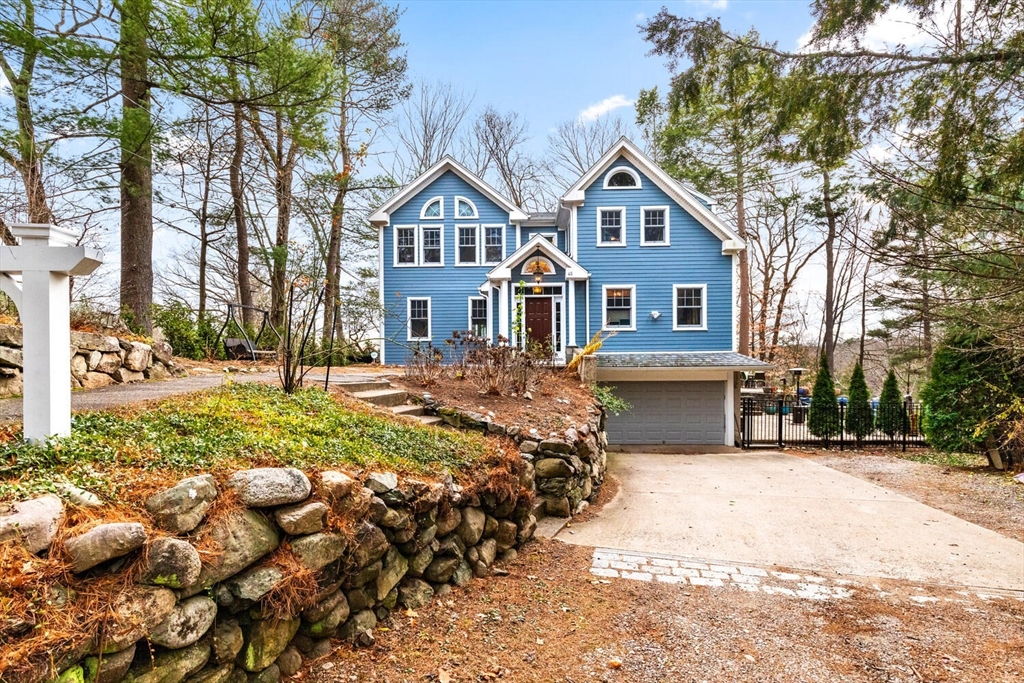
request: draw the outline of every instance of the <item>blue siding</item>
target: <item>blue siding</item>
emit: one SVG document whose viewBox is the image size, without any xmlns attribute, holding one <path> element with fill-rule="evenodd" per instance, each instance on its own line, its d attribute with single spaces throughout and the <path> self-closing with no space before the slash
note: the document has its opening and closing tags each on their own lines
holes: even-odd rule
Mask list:
<svg viewBox="0 0 1024 683">
<path fill-rule="evenodd" d="M 493 224 L 506 226 L 504 258 L 514 250 L 514 226 L 508 225 L 508 211 L 495 204 L 450 170 L 419 192 L 391 214 L 389 226 L 383 228 L 384 261 L 383 284 L 385 361 L 390 364 L 402 364 L 410 353 L 407 337 L 407 298 L 431 298 L 431 331 L 433 344 L 440 347 L 453 331 L 468 329 L 468 297 L 480 295 L 478 289 L 486 280 L 486 273 L 494 266 L 455 266 L 456 238 L 455 224 Z M 443 224 L 444 267 L 394 267 L 393 235 L 395 225 L 432 225 Z M 420 212 L 424 204 L 435 196 L 444 196 L 444 220 L 420 220 Z M 456 195 L 470 199 L 477 207 L 479 219 L 455 219 L 454 199 Z M 493 327 L 497 334 L 497 318 L 493 317 Z"/>
<path fill-rule="evenodd" d="M 566 244 L 566 235 L 564 230 L 559 230 L 553 225 L 549 227 L 537 227 L 521 228 L 520 233 L 520 245 L 524 244 L 537 233 L 548 234 L 555 234 L 556 238 L 555 243 L 559 250 L 567 253 Z"/>
<path fill-rule="evenodd" d="M 602 326 L 602 285 L 636 285 L 636 331 L 622 331 L 603 344 L 602 351 L 619 352 L 732 350 L 732 258 L 721 254 L 721 240 L 699 223 L 650 180 L 624 158 L 620 158 L 612 166 L 629 166 L 642 175 L 641 189 L 603 189 L 603 176 L 598 177 L 586 191 L 584 204 L 577 209 L 577 261 L 590 271 L 590 333 L 595 333 Z M 673 331 L 673 284 L 707 284 L 707 331 Z M 670 247 L 640 246 L 641 206 L 666 206 L 670 207 Z M 626 247 L 597 247 L 597 207 L 626 207 Z M 585 301 L 578 299 L 577 316 L 585 316 Z M 577 332 L 577 341 L 581 346 L 586 342 L 586 334 Z M 656 310 L 662 314 L 659 320 L 652 320 L 649 313 Z"/>
</svg>

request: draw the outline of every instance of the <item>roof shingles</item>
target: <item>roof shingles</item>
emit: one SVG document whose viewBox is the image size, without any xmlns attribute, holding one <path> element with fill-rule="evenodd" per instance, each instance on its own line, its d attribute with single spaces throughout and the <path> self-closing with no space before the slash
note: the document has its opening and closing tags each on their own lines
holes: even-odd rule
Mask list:
<svg viewBox="0 0 1024 683">
<path fill-rule="evenodd" d="M 644 353 L 596 354 L 598 367 L 613 368 L 692 368 L 715 369 L 763 369 L 772 367 L 771 364 L 731 351 L 723 352 L 650 352 Z"/>
</svg>

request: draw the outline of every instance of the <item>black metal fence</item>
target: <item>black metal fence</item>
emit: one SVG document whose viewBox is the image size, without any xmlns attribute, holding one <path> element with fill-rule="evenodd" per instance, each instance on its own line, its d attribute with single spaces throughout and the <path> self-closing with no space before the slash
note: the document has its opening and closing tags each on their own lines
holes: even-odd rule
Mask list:
<svg viewBox="0 0 1024 683">
<path fill-rule="evenodd" d="M 846 431 L 846 405 L 840 404 L 840 433 L 827 440 L 810 433 L 807 422 L 810 406 L 791 398 L 785 399 L 769 396 L 744 396 L 741 400 L 741 443 L 744 448 L 761 446 L 784 447 L 788 445 L 825 445 L 842 449 L 859 445 L 898 447 L 904 451 L 909 447 L 922 447 L 927 446 L 921 427 L 922 404 L 908 400 L 898 407 L 893 408 L 896 412 L 890 416 L 879 414 L 884 408 L 878 405 L 872 406 L 876 426 L 874 430 L 860 439 Z M 879 423 L 898 427 L 894 433 L 887 433 L 878 428 Z"/>
</svg>

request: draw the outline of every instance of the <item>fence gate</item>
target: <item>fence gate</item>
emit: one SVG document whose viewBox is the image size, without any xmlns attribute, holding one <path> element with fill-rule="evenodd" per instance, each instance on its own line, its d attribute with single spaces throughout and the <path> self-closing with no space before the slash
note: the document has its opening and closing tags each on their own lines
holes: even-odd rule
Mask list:
<svg viewBox="0 0 1024 683">
<path fill-rule="evenodd" d="M 857 439 L 846 432 L 846 405 L 839 404 L 841 432 L 827 441 L 810 433 L 806 423 L 810 407 L 793 398 L 784 399 L 770 396 L 744 396 L 741 401 L 741 444 L 743 448 L 758 447 L 770 447 L 783 448 L 788 445 L 817 445 L 844 448 L 858 445 Z M 872 405 L 875 424 L 886 424 L 898 427 L 895 432 L 888 433 L 876 428 L 860 440 L 859 445 L 898 447 L 905 451 L 909 447 L 922 447 L 927 446 L 921 427 L 921 404 L 908 400 L 895 409 L 891 420 L 881 413 L 881 406 Z"/>
</svg>

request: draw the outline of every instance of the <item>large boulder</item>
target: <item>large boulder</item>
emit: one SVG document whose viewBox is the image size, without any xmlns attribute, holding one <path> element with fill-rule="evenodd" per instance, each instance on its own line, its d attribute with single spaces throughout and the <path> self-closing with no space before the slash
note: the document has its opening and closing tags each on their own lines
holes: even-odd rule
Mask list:
<svg viewBox="0 0 1024 683">
<path fill-rule="evenodd" d="M 105 353 L 118 353 L 120 350 L 120 345 L 118 339 L 114 337 L 92 333 L 72 331 L 70 339 L 72 345 L 82 350 L 97 351 Z"/>
<path fill-rule="evenodd" d="M 115 383 L 114 378 L 105 373 L 97 371 L 91 371 L 82 376 L 79 380 L 83 389 L 96 389 L 111 385 Z"/>
<path fill-rule="evenodd" d="M 124 650 L 106 655 L 101 658 L 97 656 L 87 657 L 83 663 L 86 683 L 119 683 L 124 677 L 133 661 L 137 646 L 134 644 Z"/>
<path fill-rule="evenodd" d="M 437 531 L 437 536 L 444 536 L 455 530 L 460 524 L 462 520 L 462 512 L 457 508 L 451 507 L 439 514 L 436 521 Z"/>
<path fill-rule="evenodd" d="M 559 458 L 546 458 L 537 461 L 534 465 L 535 469 L 535 476 L 539 478 L 570 477 L 576 474 L 572 466 L 566 461 Z"/>
<path fill-rule="evenodd" d="M 132 371 L 140 373 L 146 370 L 151 363 L 152 355 L 152 348 L 147 344 L 140 342 L 131 342 L 126 351 L 123 363 L 124 367 Z"/>
<path fill-rule="evenodd" d="M 286 648 L 298 630 L 301 620 L 297 619 L 268 619 L 255 621 L 250 625 L 246 634 L 245 643 L 237 659 L 238 665 L 250 672 L 258 672 L 272 665 L 276 659 Z"/>
<path fill-rule="evenodd" d="M 462 519 L 456 531 L 456 532 L 468 548 L 477 544 L 483 535 L 486 523 L 486 515 L 481 509 L 473 507 L 468 507 L 462 510 Z"/>
<path fill-rule="evenodd" d="M 71 359 L 70 367 L 72 376 L 76 379 L 81 380 L 81 378 L 85 376 L 89 370 L 88 367 L 87 359 L 81 355 L 76 354 Z"/>
<path fill-rule="evenodd" d="M 211 503 L 218 494 L 213 476 L 207 474 L 185 479 L 174 486 L 149 497 L 145 504 L 148 511 L 152 514 L 157 525 L 169 531 L 177 533 L 186 533 L 193 530 L 202 520 Z"/>
<path fill-rule="evenodd" d="M 217 665 L 208 665 L 202 670 L 186 679 L 183 683 L 228 683 L 235 672 L 235 666 L 231 663 Z"/>
<path fill-rule="evenodd" d="M 196 642 L 203 637 L 213 624 L 217 613 L 216 603 L 210 598 L 205 596 L 197 596 L 182 601 L 174 609 L 169 616 L 149 633 L 149 640 L 158 645 L 171 649 L 178 649 L 186 647 Z"/>
<path fill-rule="evenodd" d="M 347 545 L 347 539 L 338 533 L 321 532 L 291 540 L 291 551 L 304 567 L 313 571 L 318 570 L 339 559 L 343 554 Z"/>
<path fill-rule="evenodd" d="M 186 593 L 193 595 L 241 571 L 277 548 L 279 541 L 276 529 L 261 514 L 248 509 L 236 511 L 210 524 L 209 529 L 212 539 L 219 551 L 217 556 L 203 563 L 199 579 Z"/>
<path fill-rule="evenodd" d="M 350 495 L 359 484 L 357 480 L 344 473 L 335 471 L 325 471 L 321 473 L 321 485 L 324 492 L 329 499 L 333 501 L 338 501 Z"/>
<path fill-rule="evenodd" d="M 308 498 L 311 492 L 311 484 L 305 474 L 294 468 L 257 468 L 238 471 L 228 479 L 227 485 L 234 490 L 245 504 L 251 507 L 270 507 L 300 502 Z"/>
<path fill-rule="evenodd" d="M 102 353 L 99 361 L 93 369 L 98 373 L 113 375 L 121 368 L 122 364 L 120 353 Z"/>
<path fill-rule="evenodd" d="M 125 367 L 120 367 L 112 375 L 117 382 L 124 384 L 141 382 L 145 380 L 145 374 L 142 372 L 133 371 Z"/>
<path fill-rule="evenodd" d="M 184 649 L 168 650 L 156 654 L 151 661 L 149 657 L 144 658 L 133 668 L 129 672 L 123 683 L 179 683 L 203 668 L 210 656 L 210 645 L 203 640 Z"/>
<path fill-rule="evenodd" d="M 301 615 L 307 622 L 316 622 L 323 619 L 334 610 L 340 604 L 345 602 L 347 611 L 347 601 L 344 593 L 340 590 L 335 590 L 314 605 L 302 611 Z"/>
<path fill-rule="evenodd" d="M 55 495 L 46 495 L 41 497 L 8 505 L 0 504 L 0 543 L 18 538 L 29 552 L 38 553 L 48 549 L 64 519 L 64 506 L 60 498 Z"/>
<path fill-rule="evenodd" d="M 389 545 L 386 537 L 379 527 L 363 521 L 357 528 L 355 536 L 356 540 L 356 545 L 352 552 L 353 563 L 357 567 L 362 568 L 376 561 L 387 552 Z"/>
<path fill-rule="evenodd" d="M 123 556 L 143 546 L 147 539 L 147 534 L 143 525 L 139 523 L 108 523 L 96 527 L 80 535 L 64 540 L 64 547 L 71 560 L 72 570 L 77 573 L 83 572 L 111 559 Z"/>
<path fill-rule="evenodd" d="M 18 325 L 0 324 L 0 345 L 11 347 L 21 347 L 23 342 L 23 332 L 22 327 Z"/>
<path fill-rule="evenodd" d="M 497 544 L 497 548 L 498 552 L 503 552 L 511 548 L 515 545 L 518 528 L 515 523 L 507 520 L 503 520 L 498 523 L 498 527 L 493 537 Z"/>
<path fill-rule="evenodd" d="M 396 474 L 389 472 L 376 472 L 368 475 L 364 482 L 364 486 L 372 491 L 376 494 L 381 494 L 390 491 L 398 486 L 398 478 Z"/>
<path fill-rule="evenodd" d="M 278 667 L 282 676 L 289 677 L 297 673 L 301 669 L 303 660 L 301 653 L 294 646 L 289 646 L 278 657 L 275 663 Z"/>
<path fill-rule="evenodd" d="M 166 619 L 174 609 L 177 601 L 174 592 L 163 587 L 139 586 L 130 589 L 116 597 L 112 606 L 112 616 L 108 619 L 103 641 L 103 653 L 111 653 L 121 651 L 148 635 L 150 631 Z"/>
<path fill-rule="evenodd" d="M 315 638 L 329 638 L 334 636 L 339 626 L 347 620 L 350 614 L 350 606 L 344 594 L 339 591 L 340 600 L 334 601 L 333 608 L 319 619 L 307 623 L 303 630 L 309 636 Z"/>
<path fill-rule="evenodd" d="M 173 361 L 173 350 L 170 344 L 165 341 L 159 340 L 161 341 L 154 341 L 151 347 L 153 357 L 159 362 L 165 366 L 171 364 Z"/>
<path fill-rule="evenodd" d="M 373 630 L 377 624 L 377 618 L 373 611 L 369 610 L 363 610 L 351 616 L 341 629 L 340 636 L 344 639 L 350 641 L 354 641 L 363 634 Z"/>
<path fill-rule="evenodd" d="M 247 604 L 258 600 L 267 594 L 285 579 L 285 575 L 282 570 L 274 566 L 263 566 L 253 568 L 227 580 L 222 584 L 234 598 L 243 601 Z"/>
<path fill-rule="evenodd" d="M 244 644 L 244 634 L 238 622 L 233 619 L 219 619 L 214 629 L 211 641 L 212 645 L 212 658 L 217 664 L 233 663 Z"/>
<path fill-rule="evenodd" d="M 406 608 L 414 610 L 424 606 L 430 602 L 434 595 L 433 588 L 425 581 L 410 577 L 403 580 L 399 586 L 398 602 L 405 606 Z"/>
<path fill-rule="evenodd" d="M 385 556 L 381 573 L 377 576 L 376 580 L 377 600 L 383 600 L 407 573 L 409 565 L 408 561 L 396 548 L 392 547 Z"/>
<path fill-rule="evenodd" d="M 409 558 L 408 575 L 419 578 L 434 559 L 434 553 L 428 545 Z"/>
<path fill-rule="evenodd" d="M 312 534 L 321 531 L 326 523 L 328 508 L 324 503 L 317 501 L 305 503 L 276 510 L 274 516 L 278 524 L 287 534 L 292 535 Z"/>
<path fill-rule="evenodd" d="M 21 349 L 0 346 L 0 366 L 15 368 L 19 369 L 23 367 L 23 354 Z"/>
<path fill-rule="evenodd" d="M 198 579 L 201 568 L 201 561 L 198 551 L 187 541 L 171 537 L 163 537 L 152 542 L 149 546 L 145 566 L 140 579 L 142 583 L 166 586 L 170 588 L 178 589 L 190 586 Z"/>
<path fill-rule="evenodd" d="M 457 557 L 446 556 L 435 558 L 431 563 L 423 572 L 423 578 L 432 583 L 447 583 L 459 566 L 461 559 Z"/>
</svg>

